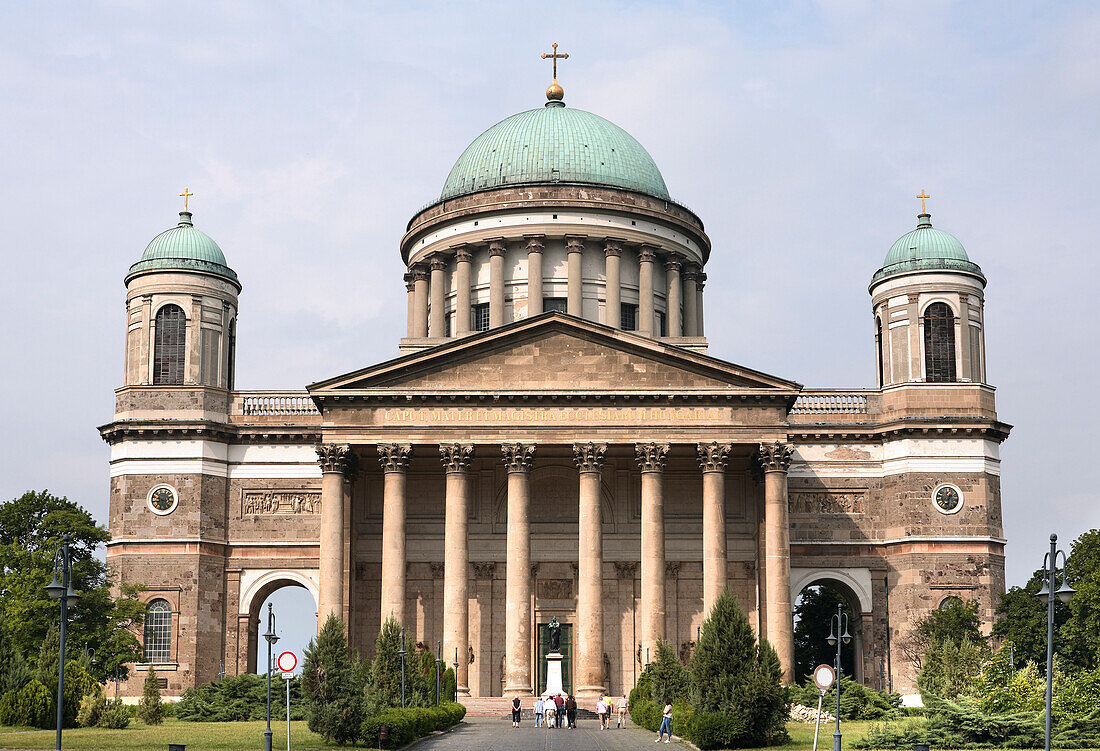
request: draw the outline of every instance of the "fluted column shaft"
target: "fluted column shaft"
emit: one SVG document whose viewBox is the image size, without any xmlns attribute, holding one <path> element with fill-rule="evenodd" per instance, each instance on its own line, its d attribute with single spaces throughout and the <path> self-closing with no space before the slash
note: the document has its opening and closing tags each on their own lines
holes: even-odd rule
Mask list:
<svg viewBox="0 0 1100 751">
<path fill-rule="evenodd" d="M 582 278 L 582 264 L 584 245 L 583 238 L 567 238 L 567 314 L 578 317 L 583 317 Z"/>
<path fill-rule="evenodd" d="M 506 573 L 505 676 L 505 695 L 532 693 L 531 646 L 532 627 L 531 620 L 531 604 L 532 586 L 531 579 L 529 474 L 535 458 L 535 445 L 513 443 L 502 445 L 502 451 L 508 474 L 507 493 L 508 510 L 506 540 L 507 560 Z"/>
<path fill-rule="evenodd" d="M 702 471 L 703 499 L 703 591 L 704 617 L 708 616 L 715 602 L 727 586 L 727 550 L 725 520 L 725 472 L 732 445 L 712 442 L 697 444 L 697 454 Z"/>
<path fill-rule="evenodd" d="M 639 627 L 643 661 L 648 651 L 650 660 L 655 658 L 657 641 L 664 639 L 665 617 L 665 580 L 666 570 L 663 516 L 663 473 L 669 449 L 669 444 L 646 443 L 635 445 L 636 457 L 641 473 L 641 594 Z"/>
<path fill-rule="evenodd" d="M 681 274 L 683 290 L 683 307 L 684 311 L 683 330 L 683 337 L 694 337 L 699 336 L 698 327 L 698 313 L 697 267 L 690 265 Z"/>
<path fill-rule="evenodd" d="M 462 336 L 468 334 L 471 328 L 471 267 L 472 255 L 468 248 L 458 248 L 455 257 L 456 263 L 454 275 L 454 285 L 456 297 L 454 336 Z"/>
<path fill-rule="evenodd" d="M 418 264 L 413 267 L 414 291 L 414 329 L 413 338 L 428 338 L 428 283 L 429 275 L 427 269 L 422 265 Z"/>
<path fill-rule="evenodd" d="M 414 337 L 416 328 L 415 319 L 416 306 L 415 305 L 415 282 L 413 273 L 409 272 L 404 275 L 407 291 L 407 326 L 406 337 L 410 338 Z"/>
<path fill-rule="evenodd" d="M 446 267 L 446 260 L 434 256 L 430 264 L 430 295 L 431 299 L 429 337 L 434 338 L 443 338 L 445 334 L 445 289 L 444 274 Z"/>
<path fill-rule="evenodd" d="M 790 559 L 787 474 L 793 449 L 788 443 L 775 442 L 760 444 L 759 459 L 764 472 L 765 494 L 765 586 L 767 623 L 766 636 L 779 656 L 785 684 L 793 680 L 793 618 L 790 587 Z"/>
<path fill-rule="evenodd" d="M 606 444 L 585 443 L 573 445 L 574 458 L 579 470 L 578 543 L 578 565 L 576 694 L 582 699 L 595 701 L 604 691 L 603 676 L 602 542 L 602 523 L 600 499 L 601 475 L 606 449 Z"/>
<path fill-rule="evenodd" d="M 542 240 L 543 235 L 537 236 L 528 236 L 527 248 L 528 256 L 528 316 L 535 316 L 543 313 L 543 280 L 542 257 L 544 246 Z"/>
<path fill-rule="evenodd" d="M 621 258 L 621 241 L 610 239 L 605 240 L 605 324 L 616 329 L 621 329 L 621 276 L 620 272 Z"/>
<path fill-rule="evenodd" d="M 344 484 L 350 460 L 350 447 L 346 445 L 322 444 L 316 450 L 322 473 L 320 550 L 319 565 L 318 630 L 331 614 L 343 620 L 344 566 Z"/>
<path fill-rule="evenodd" d="M 440 445 L 440 452 L 446 474 L 444 561 L 443 647 L 445 660 L 450 661 L 458 654 L 456 680 L 459 696 L 469 696 L 469 662 L 467 658 L 469 646 L 468 537 L 468 469 L 474 454 L 474 446 L 467 444 Z"/>
<path fill-rule="evenodd" d="M 644 336 L 652 337 L 654 333 L 654 291 L 653 270 L 656 259 L 655 249 L 648 246 L 643 246 L 639 251 L 639 300 L 638 333 Z"/>
<path fill-rule="evenodd" d="M 667 311 L 667 337 L 682 337 L 681 314 L 681 299 L 682 287 L 680 279 L 681 262 L 678 257 L 670 256 L 665 262 L 667 289 L 666 293 Z"/>
<path fill-rule="evenodd" d="M 383 620 L 391 616 L 401 625 L 405 625 L 406 587 L 406 488 L 407 470 L 412 451 L 411 444 L 388 443 L 378 445 L 377 450 L 384 478 L 383 493 L 381 600 L 381 616 Z"/>
<path fill-rule="evenodd" d="M 503 325 L 504 321 L 504 258 L 506 247 L 504 241 L 491 241 L 489 248 L 490 272 L 489 326 L 493 328 Z"/>
</svg>

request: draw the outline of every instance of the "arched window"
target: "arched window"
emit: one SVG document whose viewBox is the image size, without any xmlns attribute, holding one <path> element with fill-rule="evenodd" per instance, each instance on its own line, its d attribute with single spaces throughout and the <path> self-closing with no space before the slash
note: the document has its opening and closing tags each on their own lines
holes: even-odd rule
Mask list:
<svg viewBox="0 0 1100 751">
<path fill-rule="evenodd" d="M 949 306 L 941 301 L 928 306 L 924 314 L 925 374 L 927 382 L 954 382 L 956 378 L 954 316 Z"/>
<path fill-rule="evenodd" d="M 157 312 L 155 320 L 153 377 L 153 385 L 179 385 L 183 384 L 186 347 L 186 318 L 182 309 L 176 305 L 166 305 Z"/>
<path fill-rule="evenodd" d="M 881 318 L 876 318 L 876 345 L 878 360 L 878 384 L 881 388 L 884 384 L 884 355 L 883 340 L 882 323 Z"/>
<path fill-rule="evenodd" d="M 165 599 L 157 599 L 150 602 L 146 610 L 144 629 L 144 651 L 143 660 L 147 663 L 164 663 L 171 662 L 171 628 L 172 614 L 170 604 Z"/>
</svg>

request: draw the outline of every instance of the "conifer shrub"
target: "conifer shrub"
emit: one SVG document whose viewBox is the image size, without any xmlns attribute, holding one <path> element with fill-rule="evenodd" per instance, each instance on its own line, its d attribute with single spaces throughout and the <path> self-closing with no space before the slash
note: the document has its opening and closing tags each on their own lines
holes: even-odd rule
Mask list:
<svg viewBox="0 0 1100 751">
<path fill-rule="evenodd" d="M 115 699 L 107 702 L 99 722 L 99 727 L 110 729 L 123 729 L 129 726 L 133 716 L 132 708 L 127 706 L 119 699 Z"/>
<path fill-rule="evenodd" d="M 101 689 L 97 685 L 97 690 L 84 696 L 81 700 L 76 719 L 77 724 L 81 727 L 95 727 L 100 724 L 103 714 L 106 709 L 106 699 Z"/>
<path fill-rule="evenodd" d="M 36 679 L 32 679 L 17 691 L 9 691 L 0 698 L 0 725 L 41 728 L 46 729 L 54 727 L 56 720 L 56 709 L 55 698 L 49 689 Z"/>
<path fill-rule="evenodd" d="M 240 674 L 186 690 L 178 703 L 173 705 L 178 718 L 185 721 L 202 722 L 215 722 L 261 720 L 266 717 L 266 675 Z M 285 718 L 285 685 L 282 677 L 272 676 L 272 717 Z M 306 720 L 307 711 L 302 700 L 300 677 L 291 678 L 291 720 Z"/>
<path fill-rule="evenodd" d="M 899 710 L 902 697 L 898 694 L 874 690 L 859 683 L 846 676 L 842 676 L 840 688 L 841 692 L 840 716 L 842 720 L 881 720 L 890 719 L 901 714 Z M 820 692 L 812 680 L 808 680 L 802 686 L 792 685 L 787 690 L 789 703 L 816 707 Z M 822 701 L 822 708 L 828 710 L 833 715 L 836 711 L 836 686 L 827 691 Z"/>
<path fill-rule="evenodd" d="M 383 624 L 376 639 L 375 656 L 368 670 L 365 691 L 366 707 L 368 714 L 375 714 L 387 709 L 401 706 L 401 664 L 399 652 L 400 646 L 400 627 L 391 615 Z"/>
<path fill-rule="evenodd" d="M 157 674 L 154 668 L 150 664 L 143 686 L 143 693 L 138 708 L 138 716 L 146 725 L 158 725 L 162 723 L 165 715 L 165 708 L 161 698 Z"/>
<path fill-rule="evenodd" d="M 306 649 L 302 675 L 304 697 L 308 710 L 308 725 L 310 730 L 320 735 L 328 742 L 343 745 L 353 742 L 358 736 L 365 712 L 363 693 L 364 685 L 363 671 L 358 660 L 350 653 L 342 622 L 331 613 L 315 638 Z"/>
</svg>

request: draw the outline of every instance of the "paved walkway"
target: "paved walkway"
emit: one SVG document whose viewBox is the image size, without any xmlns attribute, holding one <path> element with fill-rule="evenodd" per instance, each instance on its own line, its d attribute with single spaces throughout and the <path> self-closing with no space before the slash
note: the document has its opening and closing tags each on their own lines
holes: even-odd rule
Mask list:
<svg viewBox="0 0 1100 751">
<path fill-rule="evenodd" d="M 686 747 L 674 741 L 670 744 L 654 744 L 654 734 L 632 725 L 627 728 L 601 731 L 597 720 L 578 721 L 577 730 L 535 728 L 532 722 L 526 721 L 517 729 L 513 729 L 508 719 L 481 717 L 471 717 L 453 731 L 425 740 L 415 746 L 415 751 L 635 751 L 662 748 L 674 748 L 683 751 Z"/>
</svg>

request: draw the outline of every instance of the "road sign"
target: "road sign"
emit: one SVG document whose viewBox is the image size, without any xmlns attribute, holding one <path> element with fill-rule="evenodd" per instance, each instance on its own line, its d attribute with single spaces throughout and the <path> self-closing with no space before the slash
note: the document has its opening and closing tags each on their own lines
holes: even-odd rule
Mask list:
<svg viewBox="0 0 1100 751">
<path fill-rule="evenodd" d="M 823 692 L 829 690 L 835 681 L 836 677 L 834 669 L 829 664 L 821 664 L 814 669 L 813 674 L 813 679 L 816 686 Z"/>
<path fill-rule="evenodd" d="M 290 651 L 284 651 L 277 656 L 276 664 L 279 670 L 285 673 L 292 673 L 297 666 L 297 658 L 294 652 Z"/>
</svg>

